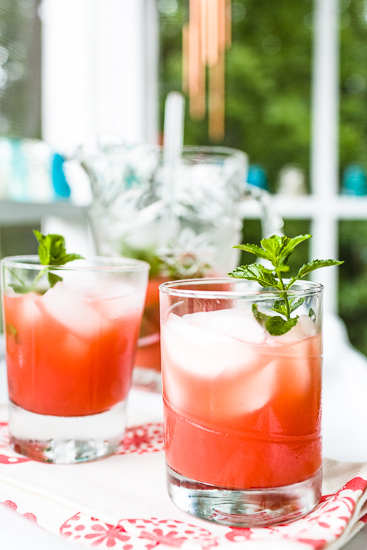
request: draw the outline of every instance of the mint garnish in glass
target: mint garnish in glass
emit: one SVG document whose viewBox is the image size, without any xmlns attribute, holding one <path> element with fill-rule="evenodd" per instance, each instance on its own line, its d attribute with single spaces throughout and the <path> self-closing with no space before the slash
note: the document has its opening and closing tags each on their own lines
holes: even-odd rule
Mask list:
<svg viewBox="0 0 367 550">
<path fill-rule="evenodd" d="M 289 272 L 288 261 L 296 246 L 312 236 L 307 234 L 291 237 L 274 235 L 266 239 L 262 239 L 259 246 L 251 244 L 243 244 L 233 247 L 253 254 L 259 258 L 270 262 L 273 268 L 268 268 L 259 263 L 238 266 L 228 275 L 232 277 L 255 281 L 261 286 L 280 291 L 281 298 L 273 303 L 272 311 L 279 315 L 268 315 L 260 311 L 255 303 L 252 307 L 253 315 L 260 324 L 272 335 L 281 335 L 287 333 L 297 323 L 298 315 L 291 316 L 293 312 L 301 306 L 305 300 L 304 296 L 298 299 L 289 295 L 289 291 L 294 283 L 315 270 L 324 267 L 340 265 L 344 262 L 332 259 L 322 260 L 313 260 L 303 265 L 298 271 L 297 275 L 284 280 L 284 274 Z M 309 317 L 314 318 L 314 312 L 310 308 Z"/>
<path fill-rule="evenodd" d="M 47 275 L 49 287 L 52 288 L 57 282 L 62 281 L 61 277 L 50 271 L 52 266 L 57 267 L 78 259 L 84 259 L 84 257 L 78 254 L 70 253 L 66 252 L 65 240 L 63 236 L 56 234 L 43 235 L 40 231 L 34 230 L 33 232 L 39 244 L 38 251 L 40 264 L 47 266 L 39 272 L 31 284 L 28 284 L 24 281 L 11 269 L 13 275 L 19 283 L 10 285 L 16 293 L 24 294 L 30 292 L 36 292 L 42 295 L 47 289 L 39 287 L 38 283 L 43 276 Z"/>
</svg>

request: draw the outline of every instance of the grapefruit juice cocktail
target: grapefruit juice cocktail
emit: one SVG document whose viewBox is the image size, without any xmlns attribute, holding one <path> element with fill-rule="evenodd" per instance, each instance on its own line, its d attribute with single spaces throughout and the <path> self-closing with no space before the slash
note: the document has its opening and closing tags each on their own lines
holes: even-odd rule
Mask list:
<svg viewBox="0 0 367 550">
<path fill-rule="evenodd" d="M 322 310 L 322 285 L 301 280 L 314 270 L 343 263 L 336 260 L 315 260 L 304 264 L 293 277 L 283 278 L 289 271 L 288 261 L 296 246 L 312 236 L 302 235 L 292 238 L 275 235 L 261 241 L 260 246 L 248 244 L 235 247 L 260 257 L 262 262 L 239 266 L 224 279 L 200 279 L 165 283 L 160 286 L 163 394 L 165 411 L 165 446 L 169 495 L 178 506 L 188 512 L 208 520 L 239 527 L 267 525 L 296 519 L 305 515 L 316 506 L 320 498 L 322 477 L 321 430 Z"/>
<path fill-rule="evenodd" d="M 109 454 L 114 451 L 124 434 L 126 401 L 130 387 L 132 370 L 144 303 L 149 265 L 133 260 L 96 258 L 91 261 L 77 260 L 71 266 L 51 267 L 47 272 L 36 257 L 15 257 L 2 260 L 4 329 L 6 334 L 6 357 L 10 406 L 9 427 L 12 446 L 18 451 L 39 460 L 51 462 L 71 462 L 88 460 Z M 56 282 L 50 289 L 46 279 L 49 274 L 57 274 Z M 43 271 L 36 288 L 23 281 L 32 281 Z M 28 291 L 23 293 L 19 280 L 23 282 Z"/>
<path fill-rule="evenodd" d="M 224 280 L 190 282 L 165 284 L 161 291 L 162 325 L 162 363 L 164 406 L 165 410 L 166 456 L 170 495 L 179 506 L 190 498 L 195 515 L 231 525 L 250 525 L 293 519 L 310 511 L 319 500 L 321 473 L 321 373 L 322 361 L 321 338 L 321 285 L 302 282 L 292 295 L 305 297 L 318 319 L 317 323 L 306 313 L 300 315 L 296 324 L 286 335 L 270 336 L 252 315 L 252 304 L 260 304 L 263 312 L 276 297 L 273 293 L 261 291 L 248 282 Z"/>
</svg>

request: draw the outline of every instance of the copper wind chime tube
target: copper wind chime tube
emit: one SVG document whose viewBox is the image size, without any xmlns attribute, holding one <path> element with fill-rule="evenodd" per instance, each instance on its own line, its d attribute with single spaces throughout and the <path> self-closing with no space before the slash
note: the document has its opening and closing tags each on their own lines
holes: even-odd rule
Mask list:
<svg viewBox="0 0 367 550">
<path fill-rule="evenodd" d="M 189 95 L 190 103 L 190 115 L 193 119 L 200 120 L 205 119 L 206 109 L 206 89 L 208 89 L 208 112 L 209 136 L 212 141 L 219 141 L 223 139 L 225 126 L 224 122 L 225 116 L 224 104 L 225 100 L 225 52 L 231 44 L 231 35 L 230 0 L 189 0 L 189 21 L 183 27 L 183 91 Z"/>
</svg>

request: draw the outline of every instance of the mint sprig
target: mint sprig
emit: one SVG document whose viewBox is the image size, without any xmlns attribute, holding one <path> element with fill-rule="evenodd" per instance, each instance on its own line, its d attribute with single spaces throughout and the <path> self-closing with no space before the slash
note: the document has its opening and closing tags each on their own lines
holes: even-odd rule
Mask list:
<svg viewBox="0 0 367 550">
<path fill-rule="evenodd" d="M 66 252 L 65 240 L 63 236 L 56 234 L 43 235 L 40 231 L 34 230 L 33 232 L 39 244 L 38 251 L 39 259 L 41 264 L 47 266 L 39 272 L 31 284 L 25 282 L 11 269 L 12 275 L 17 279 L 18 283 L 9 285 L 18 293 L 23 294 L 30 292 L 44 293 L 46 289 L 40 289 L 38 283 L 43 276 L 47 275 L 49 287 L 51 288 L 58 282 L 63 280 L 61 277 L 51 272 L 52 266 L 62 266 L 72 261 L 79 259 L 84 259 L 84 257 L 78 254 L 71 254 Z"/>
<path fill-rule="evenodd" d="M 344 262 L 332 259 L 322 260 L 313 260 L 305 264 L 299 269 L 297 275 L 284 282 L 283 275 L 289 271 L 288 261 L 296 246 L 308 239 L 312 236 L 308 234 L 291 237 L 274 235 L 266 239 L 262 239 L 259 246 L 251 244 L 243 244 L 233 247 L 253 254 L 261 259 L 269 261 L 273 268 L 268 268 L 258 263 L 239 266 L 229 273 L 230 277 L 255 281 L 263 287 L 271 288 L 280 291 L 280 299 L 275 301 L 271 310 L 280 315 L 269 316 L 258 310 L 257 304 L 253 304 L 252 308 L 255 319 L 272 335 L 281 335 L 287 333 L 297 322 L 299 315 L 291 316 L 291 314 L 303 304 L 305 298 L 288 297 L 288 291 L 293 284 L 315 270 L 324 267 L 340 265 Z M 310 308 L 309 317 L 315 321 L 315 313 Z"/>
</svg>

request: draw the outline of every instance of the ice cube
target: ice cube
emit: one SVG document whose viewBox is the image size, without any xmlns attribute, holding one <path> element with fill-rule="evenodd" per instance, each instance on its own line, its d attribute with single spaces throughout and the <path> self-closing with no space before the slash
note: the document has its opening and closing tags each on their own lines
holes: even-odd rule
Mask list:
<svg viewBox="0 0 367 550">
<path fill-rule="evenodd" d="M 17 294 L 12 292 L 7 296 L 5 298 L 5 303 L 6 305 L 5 312 L 13 315 L 17 318 L 17 323 L 21 323 L 23 327 L 37 322 L 41 315 L 41 314 L 37 306 L 40 297 L 37 293 Z"/>
<path fill-rule="evenodd" d="M 20 296 L 22 310 L 21 315 L 23 321 L 30 322 L 35 322 L 39 319 L 40 315 L 39 311 L 37 307 L 37 304 L 40 298 L 38 294 L 32 293 L 27 294 Z"/>
<path fill-rule="evenodd" d="M 112 298 L 132 295 L 133 294 L 140 290 L 136 284 L 113 277 L 109 274 L 104 276 L 98 269 L 96 272 L 70 272 L 62 273 L 63 283 L 67 288 L 74 292 L 87 296 L 92 299 Z"/>
<path fill-rule="evenodd" d="M 194 342 L 205 343 L 231 343 L 232 339 L 225 335 L 220 335 L 206 328 L 207 323 L 192 323 L 192 317 L 197 316 L 197 314 L 188 314 L 183 316 L 182 318 L 175 314 L 171 314 L 167 325 L 172 332 L 181 337 L 186 338 Z"/>
<path fill-rule="evenodd" d="M 310 387 L 319 379 L 322 360 L 322 354 L 321 335 L 316 334 L 310 335 L 311 326 L 307 320 L 301 321 L 298 333 L 295 330 L 292 335 L 300 338 L 287 341 L 283 336 L 287 336 L 288 333 L 280 337 L 273 337 L 269 347 L 272 351 L 274 359 L 278 365 L 278 392 L 282 392 L 290 398 L 296 398 L 304 396 L 310 391 Z M 316 332 L 316 328 L 314 326 L 311 331 Z"/>
<path fill-rule="evenodd" d="M 277 368 L 278 366 L 276 361 L 271 361 L 263 365 L 263 358 L 258 358 L 259 368 L 255 369 L 248 374 L 236 380 L 236 383 L 232 383 L 229 391 L 226 396 L 226 403 L 223 409 L 223 414 L 234 417 L 250 413 L 260 409 L 266 405 L 271 399 L 275 392 L 277 387 Z"/>
<path fill-rule="evenodd" d="M 188 412 L 195 417 L 228 422 L 232 418 L 260 409 L 269 401 L 276 390 L 277 365 L 273 361 L 273 356 L 268 354 L 266 345 L 244 342 L 221 333 L 206 329 L 210 323 L 203 325 L 187 323 L 190 314 L 181 318 L 171 314 L 167 325 L 161 325 L 163 380 L 165 394 L 180 409 Z M 221 317 L 208 312 L 207 318 L 214 320 Z M 202 321 L 205 317 L 194 314 L 194 322 Z M 231 315 L 224 314 L 227 319 L 231 319 Z M 238 315 L 240 319 L 246 317 Z"/>
<path fill-rule="evenodd" d="M 246 347 L 244 343 L 217 331 L 209 330 L 205 327 L 192 324 L 187 322 L 187 317 L 181 318 L 171 313 L 167 325 L 162 325 L 162 348 L 170 365 L 199 376 L 214 378 L 225 372 L 252 369 L 256 360 L 256 354 L 250 347 Z"/>
<path fill-rule="evenodd" d="M 288 400 L 293 401 L 301 396 L 306 396 L 312 382 L 314 369 L 320 364 L 320 360 L 311 355 L 312 349 L 312 340 L 308 339 L 303 339 L 298 341 L 288 342 L 275 346 L 274 359 L 277 370 L 277 393 L 282 396 L 282 400 Z"/>
<path fill-rule="evenodd" d="M 260 343 L 265 340 L 265 334 L 264 330 L 252 315 L 252 313 L 246 310 L 233 308 L 208 312 L 201 312 L 183 316 L 188 322 L 202 326 L 206 329 L 244 342 Z"/>
<path fill-rule="evenodd" d="M 203 325 L 210 321 L 214 317 L 221 316 L 241 316 L 252 317 L 252 314 L 250 310 L 239 308 L 228 308 L 226 309 L 219 309 L 211 311 L 201 311 L 193 313 L 183 315 L 182 319 L 184 319 L 191 324 L 199 325 Z"/>
<path fill-rule="evenodd" d="M 144 305 L 145 293 L 141 292 L 131 296 L 115 297 L 101 300 L 100 305 L 102 314 L 109 319 L 113 320 L 116 319 L 121 318 L 134 313 L 138 314 L 142 312 Z"/>
<path fill-rule="evenodd" d="M 66 327 L 73 333 L 86 338 L 98 333 L 101 327 L 101 317 L 100 312 L 89 303 L 82 293 L 73 291 L 61 282 L 59 282 L 45 293 L 37 302 L 41 312 L 49 315 L 58 323 Z"/>
<path fill-rule="evenodd" d="M 123 281 L 111 281 L 107 279 L 105 282 L 96 286 L 90 290 L 91 296 L 95 296 L 99 299 L 107 299 L 134 296 L 137 292 L 141 293 L 141 290 L 137 284 L 127 282 Z"/>
</svg>

